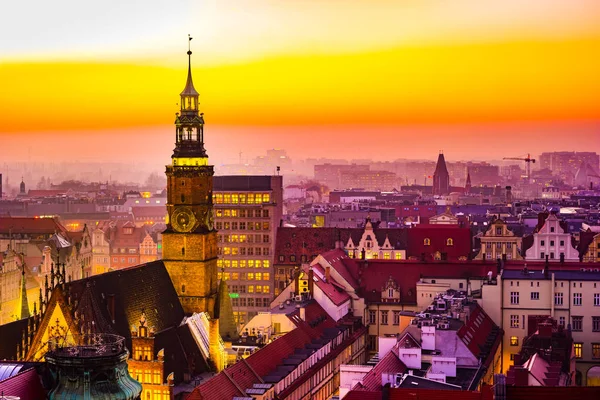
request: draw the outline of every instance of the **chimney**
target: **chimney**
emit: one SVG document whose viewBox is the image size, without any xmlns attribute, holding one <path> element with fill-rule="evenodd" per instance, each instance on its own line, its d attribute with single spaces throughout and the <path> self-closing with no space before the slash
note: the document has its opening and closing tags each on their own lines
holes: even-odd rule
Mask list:
<svg viewBox="0 0 600 400">
<path fill-rule="evenodd" d="M 312 267 L 309 269 L 308 276 L 308 288 L 309 294 L 312 299 L 313 296 L 313 289 L 314 279 L 313 281 L 314 273 Z"/>
<path fill-rule="evenodd" d="M 110 317 L 112 322 L 115 323 L 115 295 L 113 294 L 108 294 L 107 297 L 107 306 L 109 314 Z"/>
<path fill-rule="evenodd" d="M 326 266 L 325 271 L 325 281 L 328 282 L 330 281 L 330 267 L 328 266 Z"/>
<path fill-rule="evenodd" d="M 294 291 L 296 295 L 300 295 L 300 271 L 298 270 L 295 271 L 294 280 Z"/>
<path fill-rule="evenodd" d="M 551 324 L 547 322 L 543 322 L 538 325 L 538 329 L 540 337 L 545 338 L 550 338 L 552 335 L 552 324 Z"/>
<path fill-rule="evenodd" d="M 506 203 L 512 203 L 513 199 L 512 198 L 512 187 L 510 186 L 506 186 Z"/>
</svg>

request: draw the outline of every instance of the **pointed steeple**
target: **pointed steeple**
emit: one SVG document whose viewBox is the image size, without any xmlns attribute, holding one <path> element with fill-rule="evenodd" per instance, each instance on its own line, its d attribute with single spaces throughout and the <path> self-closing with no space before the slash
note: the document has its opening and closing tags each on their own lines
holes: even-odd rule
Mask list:
<svg viewBox="0 0 600 400">
<path fill-rule="evenodd" d="M 19 314 L 17 315 L 19 320 L 21 319 L 30 318 L 30 313 L 28 304 L 26 284 L 25 267 L 24 263 L 22 267 L 22 272 L 21 285 L 19 299 L 19 311 L 18 309 Z"/>
<path fill-rule="evenodd" d="M 465 187 L 465 193 L 469 193 L 472 186 L 471 181 L 470 172 L 468 168 L 467 171 L 467 175 Z"/>
<path fill-rule="evenodd" d="M 176 126 L 176 145 L 172 157 L 173 159 L 182 158 L 189 159 L 183 161 L 190 162 L 189 158 L 207 158 L 206 151 L 204 148 L 203 129 L 204 122 L 203 113 L 199 113 L 199 94 L 194 87 L 193 83 L 191 65 L 191 58 L 192 52 L 188 44 L 188 71 L 186 85 L 180 95 L 180 112 L 176 114 L 175 124 Z M 197 160 L 193 162 L 196 165 L 201 162 Z M 191 43 L 191 35 L 187 43 Z M 174 160 L 175 165 L 178 160 Z M 204 160 L 203 163 L 208 160 Z"/>
<path fill-rule="evenodd" d="M 188 43 L 188 73 L 187 78 L 186 85 L 183 91 L 181 92 L 180 96 L 199 96 L 199 94 L 194 87 L 193 82 L 191 68 L 191 57 L 192 53 L 191 48 L 191 44 L 192 36 L 188 35 L 189 38 Z M 183 108 L 183 103 L 182 106 Z"/>
<path fill-rule="evenodd" d="M 444 195 L 449 193 L 450 189 L 450 180 L 443 152 L 440 151 L 437 162 L 433 177 L 433 195 Z"/>
</svg>

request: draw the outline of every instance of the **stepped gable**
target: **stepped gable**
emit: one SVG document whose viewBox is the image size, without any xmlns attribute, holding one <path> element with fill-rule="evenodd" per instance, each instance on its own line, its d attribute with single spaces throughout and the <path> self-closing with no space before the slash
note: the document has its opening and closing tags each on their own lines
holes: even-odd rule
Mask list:
<svg viewBox="0 0 600 400">
<path fill-rule="evenodd" d="M 346 247 L 350 238 L 356 247 L 359 244 L 364 232 L 364 228 L 298 228 L 282 227 L 277 230 L 277 234 L 275 252 L 275 262 L 279 265 L 297 265 L 301 260 L 301 256 L 305 255 L 308 261 L 312 261 L 313 258 L 320 254 L 330 251 L 336 247 L 336 241 L 341 240 Z M 407 229 L 399 228 L 374 228 L 373 230 L 375 237 L 379 245 L 383 245 L 387 237 L 391 245 L 397 249 L 407 249 Z M 291 261 L 290 256 L 295 256 L 297 261 Z"/>
<path fill-rule="evenodd" d="M 23 332 L 27 329 L 28 325 L 33 317 L 23 319 L 0 325 L 0 360 L 17 360 L 17 347 L 21 345 Z"/>
</svg>

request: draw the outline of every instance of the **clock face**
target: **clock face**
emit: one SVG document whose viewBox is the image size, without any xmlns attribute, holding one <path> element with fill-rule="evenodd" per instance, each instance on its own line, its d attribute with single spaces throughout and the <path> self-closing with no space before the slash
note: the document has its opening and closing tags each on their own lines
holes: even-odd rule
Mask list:
<svg viewBox="0 0 600 400">
<path fill-rule="evenodd" d="M 189 232 L 193 230 L 196 224 L 196 219 L 194 213 L 188 208 L 178 208 L 173 214 L 171 218 L 171 223 L 174 229 L 179 232 Z"/>
</svg>

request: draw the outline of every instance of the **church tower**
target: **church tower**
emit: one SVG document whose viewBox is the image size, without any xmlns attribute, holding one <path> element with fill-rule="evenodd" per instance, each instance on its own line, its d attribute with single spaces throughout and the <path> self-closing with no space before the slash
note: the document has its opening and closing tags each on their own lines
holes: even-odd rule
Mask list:
<svg viewBox="0 0 600 400">
<path fill-rule="evenodd" d="M 445 195 L 449 194 L 450 190 L 450 179 L 445 160 L 443 152 L 440 152 L 434 173 L 433 178 L 433 195 Z"/>
<path fill-rule="evenodd" d="M 176 114 L 175 125 L 176 140 L 171 164 L 166 166 L 167 184 L 167 227 L 163 235 L 163 260 L 183 307 L 185 313 L 206 312 L 213 316 L 218 289 L 217 270 L 217 244 L 216 231 L 213 226 L 213 206 L 212 195 L 214 168 L 208 164 L 208 157 L 205 149 L 203 132 L 204 124 L 203 113 L 199 112 L 199 94 L 193 86 L 191 67 L 191 51 L 188 51 L 188 70 L 186 86 L 180 95 L 180 112 Z"/>
</svg>

